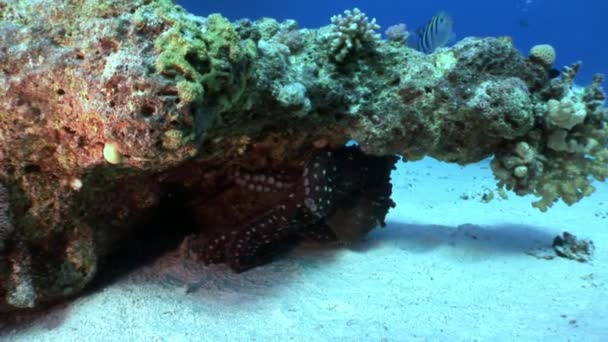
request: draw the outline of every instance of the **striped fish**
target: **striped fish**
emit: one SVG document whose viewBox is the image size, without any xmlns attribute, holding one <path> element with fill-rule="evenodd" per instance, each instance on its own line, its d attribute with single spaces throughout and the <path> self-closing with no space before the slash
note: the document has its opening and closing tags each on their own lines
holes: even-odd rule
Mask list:
<svg viewBox="0 0 608 342">
<path fill-rule="evenodd" d="M 416 33 L 417 37 L 416 46 L 415 46 L 417 50 L 425 53 L 431 53 L 437 48 L 445 46 L 452 37 L 453 19 L 446 13 L 442 11 L 435 15 L 423 26 L 417 29 Z"/>
</svg>

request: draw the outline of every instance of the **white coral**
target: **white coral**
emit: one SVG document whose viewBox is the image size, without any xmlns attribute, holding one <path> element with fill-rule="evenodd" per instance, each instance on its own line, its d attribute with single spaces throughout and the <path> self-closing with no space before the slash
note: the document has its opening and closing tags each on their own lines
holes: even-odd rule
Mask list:
<svg viewBox="0 0 608 342">
<path fill-rule="evenodd" d="M 336 15 L 331 18 L 332 26 L 332 31 L 329 36 L 330 42 L 330 50 L 333 57 L 337 62 L 343 62 L 348 55 L 367 46 L 372 46 L 381 36 L 375 32 L 381 27 L 376 24 L 375 18 L 370 21 L 365 13 L 361 12 L 357 7 L 352 10 L 345 10 L 343 15 Z"/>
<path fill-rule="evenodd" d="M 577 96 L 573 94 L 569 94 L 560 100 L 550 99 L 547 103 L 547 121 L 554 126 L 563 129 L 569 130 L 576 125 L 582 123 L 586 116 L 586 107 L 583 101 Z"/>
<path fill-rule="evenodd" d="M 283 107 L 290 108 L 299 108 L 299 110 L 296 114 L 299 116 L 304 116 L 310 111 L 311 107 L 311 103 L 310 99 L 306 95 L 307 88 L 303 84 L 299 82 L 295 82 L 279 87 L 278 92 L 277 98 L 279 102 Z"/>
</svg>

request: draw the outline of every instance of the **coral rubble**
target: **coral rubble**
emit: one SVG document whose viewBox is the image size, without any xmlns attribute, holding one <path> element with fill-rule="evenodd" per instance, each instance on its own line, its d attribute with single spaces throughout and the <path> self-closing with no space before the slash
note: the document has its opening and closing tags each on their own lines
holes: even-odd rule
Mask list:
<svg viewBox="0 0 608 342">
<path fill-rule="evenodd" d="M 0 0 L 0 312 L 40 306 L 77 294 L 101 271 L 123 243 L 147 230 L 156 212 L 179 211 L 157 234 L 174 234 L 182 224 L 188 247 L 206 263 L 224 262 L 240 271 L 265 261 L 284 246 L 307 238 L 353 242 L 382 222 L 392 204 L 389 174 L 397 155 L 410 162 L 427 156 L 464 165 L 493 156 L 492 169 L 500 187 L 541 198 L 533 205 L 544 211 L 559 200 L 572 204 L 593 193 L 592 179 L 603 181 L 608 174 L 608 130 L 600 75 L 584 90 L 572 85 L 579 64 L 566 67 L 558 78 L 551 78 L 552 53 L 545 47 L 524 58 L 507 38 L 468 38 L 428 55 L 413 50 L 394 40 L 385 42 L 375 33 L 379 26 L 358 10 L 347 11 L 319 29 L 299 29 L 293 19 L 280 23 L 272 19 L 229 21 L 218 13 L 198 18 L 167 0 L 103 1 Z M 352 138 L 360 147 L 343 147 Z"/>
<path fill-rule="evenodd" d="M 595 248 L 592 240 L 578 239 L 573 235 L 565 231 L 561 236 L 555 236 L 552 246 L 556 254 L 561 257 L 582 262 L 588 262 L 592 260 L 593 253 Z"/>
</svg>

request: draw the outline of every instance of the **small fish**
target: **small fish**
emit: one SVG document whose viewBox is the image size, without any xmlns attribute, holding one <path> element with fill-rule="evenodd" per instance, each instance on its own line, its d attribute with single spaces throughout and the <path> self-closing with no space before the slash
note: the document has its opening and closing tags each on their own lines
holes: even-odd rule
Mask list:
<svg viewBox="0 0 608 342">
<path fill-rule="evenodd" d="M 525 28 L 529 27 L 529 23 L 528 19 L 524 18 L 520 18 L 518 21 L 519 26 L 523 28 Z"/>
<path fill-rule="evenodd" d="M 437 48 L 445 46 L 453 36 L 453 19 L 445 12 L 441 11 L 435 15 L 423 26 L 417 29 L 416 33 L 417 37 L 416 45 L 416 49 L 425 53 L 431 53 Z"/>
<path fill-rule="evenodd" d="M 516 3 L 516 7 L 522 12 L 527 12 L 530 8 L 533 3 L 533 1 L 531 0 L 517 0 Z"/>
</svg>

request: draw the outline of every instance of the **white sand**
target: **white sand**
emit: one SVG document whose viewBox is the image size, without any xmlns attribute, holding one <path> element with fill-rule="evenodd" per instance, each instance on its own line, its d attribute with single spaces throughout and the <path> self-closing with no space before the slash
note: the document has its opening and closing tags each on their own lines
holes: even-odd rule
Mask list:
<svg viewBox="0 0 608 342">
<path fill-rule="evenodd" d="M 9 341 L 385 341 L 514 341 L 608 341 L 608 226 L 608 187 L 602 184 L 593 196 L 572 207 L 559 204 L 544 215 L 530 206 L 531 198 L 519 198 L 511 194 L 509 200 L 494 199 L 489 205 L 479 201 L 483 188 L 495 188 L 486 162 L 464 168 L 424 160 L 419 162 L 402 164 L 393 175 L 394 199 L 399 205 L 390 214 L 388 227 L 372 232 L 364 242 L 350 249 L 304 246 L 277 262 L 236 276 L 220 266 L 208 268 L 166 257 L 155 264 L 97 293 L 77 300 L 44 316 L 28 327 L 0 337 Z M 532 248 L 549 246 L 554 236 L 566 230 L 596 243 L 595 261 L 585 264 L 561 258 L 550 260 L 538 259 L 527 254 Z"/>
</svg>

